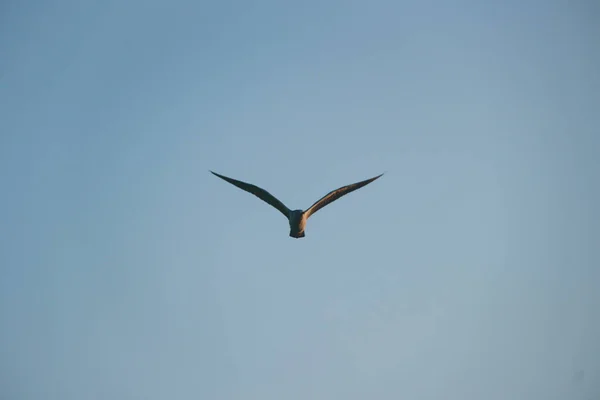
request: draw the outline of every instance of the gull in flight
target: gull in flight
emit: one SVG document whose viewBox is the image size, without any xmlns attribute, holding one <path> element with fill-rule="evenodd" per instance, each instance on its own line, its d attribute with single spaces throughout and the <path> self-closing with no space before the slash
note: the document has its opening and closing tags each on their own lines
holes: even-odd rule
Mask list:
<svg viewBox="0 0 600 400">
<path fill-rule="evenodd" d="M 362 181 L 344 186 L 330 192 L 315 203 L 305 211 L 299 210 L 291 210 L 275 197 L 265 190 L 257 186 L 221 175 L 212 171 L 209 171 L 214 175 L 247 192 L 251 193 L 278 210 L 288 219 L 290 228 L 289 236 L 295 238 L 301 238 L 305 237 L 305 226 L 308 218 L 322 208 L 349 193 L 363 187 L 381 177 L 383 173 L 372 178 Z"/>
</svg>

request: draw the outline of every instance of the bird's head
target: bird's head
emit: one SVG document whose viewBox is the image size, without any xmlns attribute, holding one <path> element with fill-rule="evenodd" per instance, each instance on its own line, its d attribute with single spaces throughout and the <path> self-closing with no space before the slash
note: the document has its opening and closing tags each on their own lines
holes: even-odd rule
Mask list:
<svg viewBox="0 0 600 400">
<path fill-rule="evenodd" d="M 291 225 L 293 224 L 297 224 L 301 219 L 303 215 L 303 210 L 292 210 L 290 213 L 289 217 L 289 221 Z"/>
</svg>

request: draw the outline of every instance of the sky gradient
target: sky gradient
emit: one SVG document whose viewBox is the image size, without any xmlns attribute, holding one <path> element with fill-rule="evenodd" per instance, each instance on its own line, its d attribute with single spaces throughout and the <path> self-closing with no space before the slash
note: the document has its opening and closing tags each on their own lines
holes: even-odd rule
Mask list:
<svg viewBox="0 0 600 400">
<path fill-rule="evenodd" d="M 598 229 L 600 196 L 600 8 L 596 2 L 520 1 L 302 1 L 71 1 L 25 2 L 7 0 L 0 8 L 0 400 L 162 399 L 296 399 L 597 400 L 600 395 L 600 234 Z M 305 208 L 334 188 L 387 172 L 381 179 L 333 203 L 309 220 L 303 240 L 289 238 L 287 221 L 274 208 L 209 174 L 210 170 L 264 187 L 291 208 Z"/>
</svg>

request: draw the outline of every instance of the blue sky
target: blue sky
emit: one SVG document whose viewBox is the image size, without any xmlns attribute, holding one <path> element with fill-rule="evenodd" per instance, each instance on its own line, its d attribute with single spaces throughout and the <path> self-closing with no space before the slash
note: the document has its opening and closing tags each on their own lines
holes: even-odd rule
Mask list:
<svg viewBox="0 0 600 400">
<path fill-rule="evenodd" d="M 599 233 L 600 67 L 600 9 L 592 1 L 422 2 L 412 1 L 188 2 L 64 0 L 51 2 L 2 2 L 0 14 L 0 398 L 12 399 L 349 399 L 592 399 L 600 395 Z M 304 240 L 289 238 L 287 222 L 276 210 L 208 173 L 208 169 L 267 188 L 291 208 L 306 208 L 331 189 L 388 171 L 383 178 L 327 207 L 309 220 Z"/>
</svg>

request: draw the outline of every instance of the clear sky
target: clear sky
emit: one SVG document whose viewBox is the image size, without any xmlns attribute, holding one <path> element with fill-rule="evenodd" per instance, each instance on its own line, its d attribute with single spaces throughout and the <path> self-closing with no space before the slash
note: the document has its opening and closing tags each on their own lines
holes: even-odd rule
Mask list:
<svg viewBox="0 0 600 400">
<path fill-rule="evenodd" d="M 600 195 L 600 7 L 596 1 L 292 1 L 115 1 L 63 0 L 40 2 L 8 0 L 0 4 L 0 396 L 2 400 L 163 399 L 295 399 L 596 400 L 600 394 L 600 235 L 598 231 Z M 305 239 L 290 239 L 287 221 L 273 208 L 208 173 L 208 169 L 267 188 L 291 208 L 306 208 L 331 189 L 388 171 L 381 179 L 335 202 L 309 220 Z"/>
</svg>

